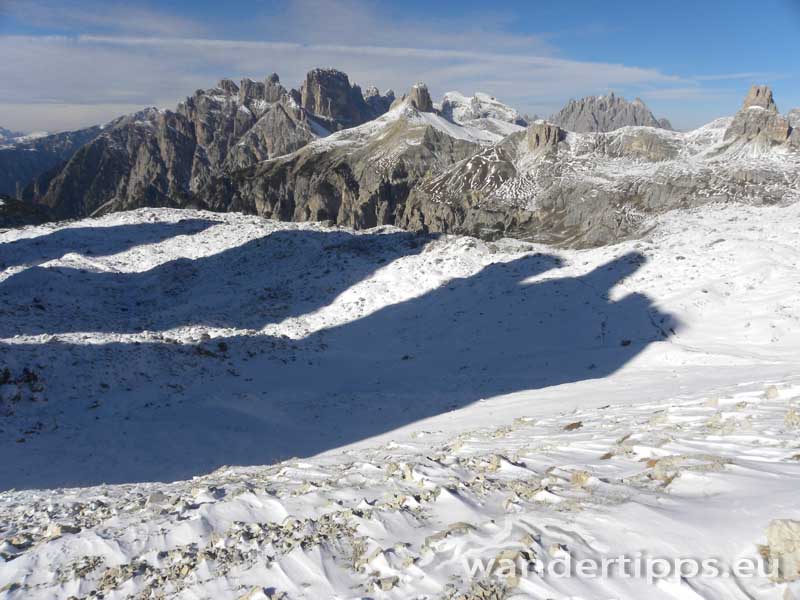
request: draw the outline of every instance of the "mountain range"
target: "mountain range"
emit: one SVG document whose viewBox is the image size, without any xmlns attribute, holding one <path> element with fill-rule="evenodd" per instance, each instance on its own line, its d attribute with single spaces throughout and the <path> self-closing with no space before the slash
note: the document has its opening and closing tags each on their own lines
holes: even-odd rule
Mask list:
<svg viewBox="0 0 800 600">
<path fill-rule="evenodd" d="M 630 102 L 614 94 L 572 101 L 546 121 L 528 119 L 490 95 L 449 92 L 436 104 L 424 83 L 415 84 L 402 97 L 370 87 L 363 90 L 340 71 L 314 68 L 297 89 L 285 89 L 276 73 L 260 81 L 223 79 L 213 88 L 197 91 L 173 110 L 147 109 L 100 126 L 38 138 L 0 149 L 0 191 L 40 208 L 52 219 L 69 219 L 143 207 L 189 207 L 244 212 L 289 221 L 319 220 L 360 229 L 390 224 L 413 230 L 468 234 L 488 238 L 504 236 L 576 246 L 603 244 L 643 233 L 651 216 L 675 208 L 719 201 L 775 203 L 797 199 L 800 173 L 799 110 L 780 115 L 769 88 L 754 86 L 737 114 L 689 132 L 675 132 L 666 119 L 657 119 L 640 98 Z"/>
</svg>

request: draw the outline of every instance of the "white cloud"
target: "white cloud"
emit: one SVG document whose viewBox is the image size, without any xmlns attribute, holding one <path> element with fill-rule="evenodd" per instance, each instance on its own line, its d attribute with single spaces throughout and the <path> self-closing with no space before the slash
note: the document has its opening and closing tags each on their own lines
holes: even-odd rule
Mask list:
<svg viewBox="0 0 800 600">
<path fill-rule="evenodd" d="M 55 29 L 60 31 L 89 28 L 93 30 L 175 36 L 188 35 L 204 35 L 207 29 L 196 21 L 168 13 L 135 6 L 116 0 L 4 0 L 0 6 L 0 17 L 12 17 L 31 26 Z"/>
<path fill-rule="evenodd" d="M 108 119 L 115 105 L 122 114 L 134 106 L 156 105 L 168 108 L 197 88 L 209 87 L 222 77 L 262 76 L 275 71 L 287 87 L 298 86 L 307 71 L 318 66 L 336 67 L 348 73 L 352 81 L 402 93 L 415 81 L 426 81 L 435 97 L 455 88 L 465 93 L 486 91 L 526 112 L 548 115 L 571 97 L 614 91 L 658 99 L 664 109 L 689 93 L 703 93 L 702 78 L 684 79 L 655 69 L 600 61 L 581 61 L 564 58 L 548 41 L 551 37 L 510 32 L 507 19 L 501 15 L 459 16 L 445 21 L 411 20 L 398 9 L 396 14 L 377 12 L 372 4 L 357 0 L 292 0 L 279 12 L 248 15 L 242 22 L 266 36 L 266 40 L 244 40 L 231 36 L 219 40 L 196 34 L 203 27 L 190 21 L 142 9 L 131 9 L 119 4 L 89 5 L 72 1 L 65 5 L 77 9 L 74 13 L 57 12 L 55 17 L 75 22 L 75 36 L 0 36 L 0 99 L 15 110 L 4 110 L 0 125 L 21 129 L 43 129 L 43 118 L 51 129 L 71 128 Z M 43 0 L 31 0 L 32 7 L 53 6 Z M 42 10 L 29 9 L 28 18 L 41 17 Z"/>
</svg>

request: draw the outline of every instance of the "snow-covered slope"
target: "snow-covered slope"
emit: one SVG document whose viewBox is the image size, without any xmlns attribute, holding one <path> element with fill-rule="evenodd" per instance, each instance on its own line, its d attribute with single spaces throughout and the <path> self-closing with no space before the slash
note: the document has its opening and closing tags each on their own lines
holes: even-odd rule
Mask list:
<svg viewBox="0 0 800 600">
<path fill-rule="evenodd" d="M 468 97 L 458 92 L 453 91 L 445 94 L 441 104 L 441 113 L 445 118 L 462 125 L 490 132 L 502 137 L 523 129 L 528 124 L 515 109 L 501 102 L 491 95 L 483 93 L 476 93 L 473 97 Z"/>
<path fill-rule="evenodd" d="M 358 232 L 230 214 L 148 209 L 64 224 L 0 232 L 0 364 L 4 365 L 0 411 L 0 599 L 85 597 L 97 589 L 104 597 L 233 598 L 785 598 L 799 587 L 743 575 L 647 581 L 646 577 L 558 577 L 542 574 L 469 576 L 476 559 L 533 558 L 548 564 L 564 554 L 589 559 L 644 553 L 653 557 L 757 561 L 772 519 L 798 519 L 800 355 L 800 207 L 709 206 L 660 216 L 648 238 L 593 250 L 559 250 L 512 240 L 491 243 L 455 236 L 426 237 L 388 228 Z"/>
</svg>

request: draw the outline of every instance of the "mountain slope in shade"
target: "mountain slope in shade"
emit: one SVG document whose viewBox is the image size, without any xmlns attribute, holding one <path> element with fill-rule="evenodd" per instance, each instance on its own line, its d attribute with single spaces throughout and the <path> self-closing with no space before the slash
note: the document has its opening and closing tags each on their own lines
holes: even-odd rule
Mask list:
<svg viewBox="0 0 800 600">
<path fill-rule="evenodd" d="M 548 121 L 560 126 L 565 130 L 582 133 L 587 132 L 608 132 L 627 126 L 644 126 L 670 129 L 671 125 L 667 119 L 658 120 L 643 101 L 637 97 L 632 103 L 612 93 L 606 96 L 590 96 L 577 100 L 571 99 L 566 106 L 557 113 L 551 116 Z"/>
<path fill-rule="evenodd" d="M 22 132 L 16 132 L 5 128 L 0 126 L 0 146 L 9 143 L 13 143 L 13 139 L 21 137 L 24 135 Z"/>
<path fill-rule="evenodd" d="M 27 135 L 8 140 L 5 145 L 0 141 L 0 193 L 15 195 L 38 178 L 59 167 L 73 156 L 78 149 L 98 136 L 102 131 L 102 126 L 94 126 L 78 130 L 46 135 Z M 46 178 L 37 184 L 40 188 Z"/>
</svg>

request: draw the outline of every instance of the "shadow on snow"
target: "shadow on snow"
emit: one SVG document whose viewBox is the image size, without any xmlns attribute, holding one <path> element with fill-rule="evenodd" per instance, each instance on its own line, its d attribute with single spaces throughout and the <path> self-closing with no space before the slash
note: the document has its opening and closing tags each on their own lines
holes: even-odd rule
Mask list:
<svg viewBox="0 0 800 600">
<path fill-rule="evenodd" d="M 51 429 L 21 444 L 6 443 L 4 466 L 0 466 L 0 487 L 46 487 L 186 479 L 224 465 L 259 465 L 295 456 L 307 456 L 361 440 L 501 394 L 603 377 L 622 367 L 651 343 L 670 335 L 676 320 L 658 311 L 644 294 L 632 293 L 611 301 L 610 290 L 644 263 L 644 256 L 632 252 L 579 277 L 551 277 L 527 281 L 562 265 L 559 257 L 529 254 L 507 263 L 492 263 L 470 277 L 451 279 L 446 285 L 342 325 L 326 328 L 297 340 L 260 335 L 217 338 L 201 345 L 159 343 L 90 345 L 59 343 L 0 346 L 0 357 L 13 356 L 19 364 L 48 361 L 44 374 L 48 389 L 59 389 L 59 397 L 37 406 L 44 416 L 60 411 Z M 388 262 L 423 250 L 429 239 L 406 233 L 352 235 L 346 232 L 282 231 L 205 259 L 174 261 L 143 274 L 70 273 L 63 269 L 29 269 L 8 287 L 49 281 L 57 331 L 135 331 L 142 326 L 156 331 L 191 324 L 255 328 L 320 308 Z M 91 313 L 126 301 L 118 292 L 139 288 L 150 304 L 103 317 Z M 96 295 L 86 311 L 71 312 L 59 306 L 57 295 L 72 289 L 75 296 Z M 89 407 L 88 391 L 96 395 L 103 387 L 98 406 Z M 35 324 L 24 322 L 24 331 L 37 332 Z M 283 262 L 295 269 L 286 273 Z"/>
</svg>

